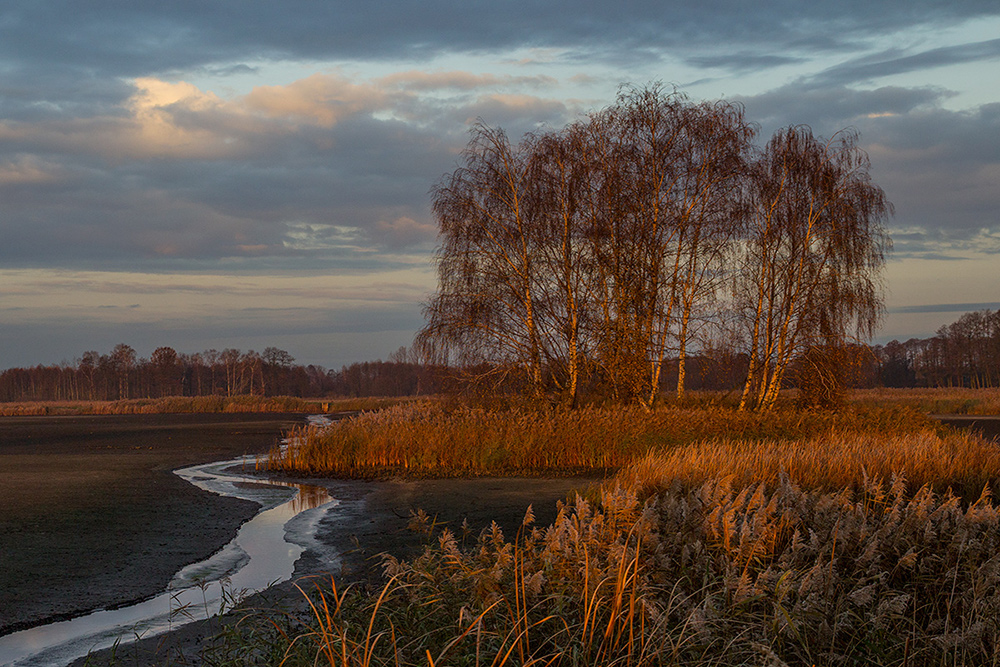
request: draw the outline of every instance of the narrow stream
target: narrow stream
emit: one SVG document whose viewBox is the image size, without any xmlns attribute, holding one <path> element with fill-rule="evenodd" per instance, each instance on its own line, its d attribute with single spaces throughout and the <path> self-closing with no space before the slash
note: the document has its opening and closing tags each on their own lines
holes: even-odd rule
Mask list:
<svg viewBox="0 0 1000 667">
<path fill-rule="evenodd" d="M 70 620 L 52 623 L 0 637 L 0 664 L 21 667 L 60 667 L 93 651 L 167 632 L 193 621 L 210 617 L 231 606 L 234 600 L 291 578 L 295 562 L 305 549 L 315 544 L 315 528 L 319 520 L 336 502 L 322 487 L 260 480 L 226 471 L 246 463 L 242 458 L 176 470 L 176 474 L 198 487 L 214 493 L 256 501 L 263 509 L 240 528 L 236 537 L 224 548 L 206 560 L 185 567 L 174 576 L 166 591 L 149 600 L 113 610 L 100 610 Z"/>
</svg>

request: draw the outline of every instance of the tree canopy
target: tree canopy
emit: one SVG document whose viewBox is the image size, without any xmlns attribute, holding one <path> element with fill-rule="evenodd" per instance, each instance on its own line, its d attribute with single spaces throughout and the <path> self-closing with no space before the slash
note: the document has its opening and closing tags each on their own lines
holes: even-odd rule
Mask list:
<svg viewBox="0 0 1000 667">
<path fill-rule="evenodd" d="M 424 352 L 466 367 L 470 380 L 482 386 L 514 388 L 536 399 L 551 398 L 575 406 L 584 390 L 651 406 L 658 396 L 665 363 L 677 363 L 677 393 L 684 394 L 686 355 L 714 338 L 733 341 L 749 359 L 743 406 L 767 409 L 774 402 L 790 361 L 870 335 L 882 312 L 881 271 L 890 242 L 882 227 L 892 210 L 882 191 L 870 180 L 868 160 L 850 131 L 824 142 L 803 125 L 780 130 L 763 149 L 755 145 L 756 130 L 737 103 L 692 101 L 682 94 L 652 86 L 622 89 L 616 103 L 562 129 L 526 136 L 515 145 L 501 129 L 476 124 L 459 166 L 433 189 L 433 209 L 439 223 L 438 290 L 425 308 L 426 324 L 416 338 Z"/>
</svg>

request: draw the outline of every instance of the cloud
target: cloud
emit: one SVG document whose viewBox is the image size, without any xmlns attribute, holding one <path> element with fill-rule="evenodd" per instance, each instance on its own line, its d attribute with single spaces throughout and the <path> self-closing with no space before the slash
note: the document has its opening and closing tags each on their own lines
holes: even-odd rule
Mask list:
<svg viewBox="0 0 1000 667">
<path fill-rule="evenodd" d="M 959 112 L 941 107 L 951 94 L 941 89 L 886 86 L 870 90 L 857 90 L 841 85 L 819 85 L 810 80 L 793 83 L 743 100 L 749 117 L 762 123 L 762 144 L 776 128 L 795 123 L 809 124 L 817 135 L 829 137 L 842 128 L 853 127 L 860 130 L 862 145 L 872 160 L 872 175 L 896 206 L 896 215 L 890 224 L 896 257 L 964 257 L 974 251 L 1000 253 L 1000 104 L 994 103 Z"/>
<path fill-rule="evenodd" d="M 645 0 L 627 3 L 581 3 L 564 0 L 543 3 L 469 2 L 458 8 L 451 2 L 431 0 L 409 10 L 387 0 L 368 2 L 290 0 L 280 3 L 248 3 L 237 0 L 220 0 L 210 3 L 126 3 L 96 0 L 72 12 L 57 3 L 38 0 L 7 5 L 0 29 L 0 61 L 66 66 L 79 73 L 102 72 L 109 76 L 132 77 L 205 67 L 238 71 L 261 59 L 313 61 L 332 60 L 420 60 L 451 53 L 476 53 L 527 50 L 531 60 L 539 53 L 561 53 L 561 58 L 593 54 L 623 62 L 641 62 L 669 50 L 753 52 L 756 57 L 793 51 L 846 50 L 875 35 L 916 26 L 945 26 L 998 13 L 996 2 L 973 0 L 942 3 L 931 0 L 895 0 L 879 3 L 857 0 L 823 3 L 794 3 L 783 0 L 748 5 L 738 0 L 697 3 Z"/>
<path fill-rule="evenodd" d="M 687 62 L 698 67 L 717 68 L 723 68 L 735 72 L 746 72 L 805 62 L 804 57 L 770 53 L 756 53 L 749 51 L 740 51 L 728 53 L 699 55 L 687 58 Z"/>
<path fill-rule="evenodd" d="M 911 231 L 920 230 L 918 238 L 906 238 L 903 243 L 897 243 L 897 252 L 935 251 L 964 253 L 974 249 L 983 252 L 1000 252 L 1000 104 L 990 104 L 973 110 L 960 112 L 934 108 L 892 117 L 869 119 L 860 125 L 874 165 L 877 180 L 897 204 L 896 221 Z"/>
<path fill-rule="evenodd" d="M 49 182 L 58 178 L 55 172 L 60 171 L 58 166 L 45 163 L 34 156 L 28 155 L 22 155 L 15 159 L 0 163 L 0 188 L 12 185 L 20 185 L 37 184 Z"/>
<path fill-rule="evenodd" d="M 554 85 L 557 79 L 550 76 L 525 76 L 478 74 L 462 71 L 447 71 L 427 72 L 416 70 L 409 70 L 381 77 L 376 81 L 380 85 L 389 88 L 398 88 L 421 91 L 430 91 L 448 89 L 467 91 L 483 88 L 495 89 L 505 87 L 531 87 L 536 88 Z"/>
<path fill-rule="evenodd" d="M 843 128 L 857 124 L 867 118 L 903 116 L 918 110 L 935 108 L 950 95 L 949 91 L 931 87 L 911 88 L 896 86 L 885 86 L 870 90 L 859 90 L 840 85 L 815 85 L 807 81 L 799 80 L 760 94 L 734 98 L 745 104 L 748 116 L 762 125 L 765 139 L 778 128 L 793 124 L 809 124 L 818 135 L 829 136 Z"/>
<path fill-rule="evenodd" d="M 828 69 L 814 77 L 812 81 L 816 84 L 842 84 L 864 82 L 883 77 L 957 64 L 1000 59 L 1000 39 L 935 48 L 914 54 L 905 55 L 899 48 L 851 60 Z"/>
<path fill-rule="evenodd" d="M 621 79 L 688 81 L 693 96 L 742 91 L 748 118 L 762 123 L 764 138 L 780 126 L 805 122 L 824 137 L 850 125 L 858 128 L 873 162 L 873 176 L 898 207 L 892 226 L 897 258 L 959 257 L 1000 251 L 998 105 L 954 111 L 970 91 L 950 92 L 951 79 L 929 77 L 945 65 L 992 65 L 1000 45 L 989 31 L 1000 15 L 993 0 L 838 0 L 819 4 L 774 0 L 749 5 L 741 0 L 593 3 L 442 2 L 431 0 L 409 10 L 387 0 L 271 3 L 216 0 L 210 3 L 129 3 L 95 0 L 68 12 L 62 2 L 7 2 L 0 17 L 0 235 L 0 261 L 4 267 L 101 268 L 179 274 L 275 275 L 291 271 L 373 276 L 382 271 L 427 267 L 435 230 L 428 191 L 439 178 L 457 168 L 469 124 L 481 120 L 519 139 L 523 133 L 561 127 L 589 110 L 611 102 Z M 156 308 L 138 298 L 102 302 L 132 316 L 131 326 L 149 326 Z M 317 346 L 322 322 L 298 333 Z M 188 281 L 187 299 L 202 299 L 215 288 L 196 291 Z M 226 321 L 249 332 L 251 316 Z M 927 85 L 905 87 L 926 70 Z M 985 84 L 971 98 L 989 99 Z M 883 77 L 909 73 L 886 86 Z"/>
<path fill-rule="evenodd" d="M 387 94 L 373 85 L 357 85 L 344 78 L 321 74 L 316 74 L 284 86 L 258 86 L 244 98 L 243 102 L 248 110 L 261 113 L 270 118 L 282 118 L 299 119 L 325 127 L 330 127 L 347 117 L 364 112 L 371 112 L 387 106 Z"/>
<path fill-rule="evenodd" d="M 390 221 L 382 220 L 376 223 L 373 233 L 374 238 L 391 248 L 407 247 L 432 241 L 436 238 L 438 229 L 436 223 L 420 222 L 406 216 L 402 216 Z"/>
</svg>

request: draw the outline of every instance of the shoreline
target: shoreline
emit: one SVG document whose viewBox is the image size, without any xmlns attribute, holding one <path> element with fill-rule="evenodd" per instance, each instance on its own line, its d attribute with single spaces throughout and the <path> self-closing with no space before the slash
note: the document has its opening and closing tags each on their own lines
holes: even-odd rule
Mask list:
<svg viewBox="0 0 1000 667">
<path fill-rule="evenodd" d="M 495 520 L 508 538 L 513 538 L 520 527 L 528 507 L 532 506 L 537 526 L 549 525 L 556 519 L 558 502 L 602 480 L 595 477 L 552 478 L 480 478 L 366 481 L 323 478 L 291 478 L 280 476 L 261 476 L 262 480 L 275 479 L 322 486 L 339 502 L 318 521 L 315 537 L 321 546 L 319 554 L 308 549 L 297 562 L 292 579 L 260 592 L 244 601 L 247 608 L 303 605 L 304 601 L 296 583 L 308 591 L 310 579 L 335 577 L 338 585 L 377 583 L 381 570 L 380 554 L 387 553 L 400 559 L 418 555 L 426 541 L 408 528 L 411 510 L 423 509 L 440 527 L 445 524 L 460 535 L 462 520 L 467 520 L 475 536 Z M 113 657 L 131 664 L 199 664 L 199 653 L 212 644 L 212 639 L 222 631 L 222 624 L 236 623 L 246 612 L 237 612 L 188 624 L 169 633 L 93 653 L 70 664 L 74 667 L 110 664 Z M 333 558 L 338 562 L 334 568 L 328 567 Z"/>
<path fill-rule="evenodd" d="M 5 564 L 0 570 L 0 635 L 86 614 L 94 610 L 120 608 L 161 594 L 180 567 L 209 557 L 232 540 L 241 525 L 259 511 L 256 502 L 218 496 L 196 488 L 173 473 L 175 468 L 267 452 L 287 428 L 304 420 L 304 415 L 143 415 L 67 417 L 0 417 L 0 502 L 6 510 L 0 521 L 0 550 Z"/>
<path fill-rule="evenodd" d="M 463 518 L 468 518 L 476 533 L 496 519 L 511 538 L 518 528 L 529 504 L 533 506 L 538 526 L 548 525 L 555 517 L 555 502 L 567 497 L 574 489 L 581 490 L 600 478 L 494 478 L 397 480 L 370 481 L 321 478 L 294 478 L 276 475 L 258 474 L 262 481 L 272 479 L 303 482 L 327 488 L 340 503 L 336 510 L 327 513 L 319 522 L 317 538 L 323 543 L 325 554 L 306 553 L 296 566 L 292 581 L 327 573 L 328 554 L 335 553 L 341 561 L 333 573 L 340 582 L 371 580 L 379 572 L 379 562 L 373 558 L 384 551 L 400 558 L 416 555 L 421 547 L 422 540 L 407 530 L 410 510 L 421 509 L 457 530 Z M 192 624 L 177 631 L 128 645 L 128 651 L 135 652 L 137 665 L 173 659 L 194 660 L 208 638 L 218 632 L 217 618 Z M 932 415 L 944 423 L 959 427 L 986 426 L 984 435 L 996 438 L 1000 430 L 1000 416 Z M 267 590 L 252 600 L 271 606 L 276 595 L 292 604 L 301 599 L 291 582 Z M 239 511 L 217 509 L 222 521 L 232 521 Z M 91 665 L 100 664 L 111 656 L 100 652 L 91 656 Z M 206 504 L 200 504 L 195 513 L 204 516 Z M 226 499 L 214 495 L 213 506 Z M 245 519 L 232 524 L 233 534 Z M 119 649 L 119 658 L 127 651 L 124 646 Z M 251 508 L 255 514 L 258 506 L 251 502 Z M 118 605 L 130 604 L 135 598 Z"/>
</svg>

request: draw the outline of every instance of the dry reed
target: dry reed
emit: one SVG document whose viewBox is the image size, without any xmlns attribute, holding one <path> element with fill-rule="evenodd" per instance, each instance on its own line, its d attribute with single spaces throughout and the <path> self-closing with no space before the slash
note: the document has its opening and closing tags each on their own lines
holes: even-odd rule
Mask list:
<svg viewBox="0 0 1000 667">
<path fill-rule="evenodd" d="M 704 441 L 649 454 L 620 472 L 615 480 L 639 491 L 645 498 L 679 482 L 686 485 L 699 484 L 714 479 L 727 479 L 737 486 L 761 483 L 773 488 L 783 473 L 794 482 L 810 489 L 831 490 L 862 487 L 869 479 L 888 479 L 899 474 L 907 480 L 911 491 L 924 486 L 943 492 L 950 489 L 962 497 L 976 499 L 986 486 L 993 487 L 1000 479 L 1000 445 L 971 433 L 945 433 L 926 430 L 908 435 L 855 433 L 815 436 L 802 441 Z"/>
<path fill-rule="evenodd" d="M 311 593 L 311 612 L 296 632 L 286 632 L 282 665 L 476 665 L 832 665 L 848 667 L 867 665 L 996 665 L 1000 626 L 1000 511 L 986 495 L 971 505 L 924 487 L 912 494 L 901 476 L 890 483 L 870 478 L 862 488 L 829 492 L 802 489 L 783 474 L 770 490 L 764 484 L 734 485 L 731 479 L 687 486 L 677 481 L 642 504 L 634 488 L 607 487 L 596 504 L 580 498 L 561 509 L 553 526 L 534 528 L 530 509 L 518 537 L 509 541 L 495 525 L 474 539 L 442 530 L 412 562 L 386 558 L 387 585 L 369 595 L 358 589 L 338 594 L 336 587 Z M 257 664 L 242 650 L 231 664 Z M 415 525 L 429 532 L 427 516 L 416 516 Z"/>
<path fill-rule="evenodd" d="M 1000 415 L 1000 388 L 991 388 L 975 389 L 958 387 L 954 388 L 868 389 L 852 390 L 849 395 L 851 403 L 870 406 L 884 406 L 888 405 L 905 406 L 929 414 Z"/>
<path fill-rule="evenodd" d="M 390 474 L 449 476 L 465 475 L 558 474 L 619 469 L 652 452 L 706 439 L 725 441 L 799 440 L 821 433 L 913 433 L 935 428 L 929 419 L 909 409 L 872 410 L 860 409 L 837 413 L 784 410 L 766 415 L 718 407 L 688 408 L 667 406 L 650 412 L 639 408 L 593 408 L 571 411 L 448 409 L 440 404 L 424 402 L 404 405 L 339 421 L 326 427 L 304 427 L 289 434 L 290 446 L 272 452 L 267 463 L 271 468 L 292 474 L 366 477 Z"/>
</svg>

